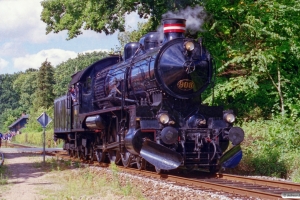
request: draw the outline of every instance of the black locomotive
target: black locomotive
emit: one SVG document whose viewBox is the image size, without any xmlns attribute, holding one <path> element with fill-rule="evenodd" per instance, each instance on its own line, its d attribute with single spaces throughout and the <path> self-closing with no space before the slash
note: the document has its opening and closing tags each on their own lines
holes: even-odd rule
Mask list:
<svg viewBox="0 0 300 200">
<path fill-rule="evenodd" d="M 209 106 L 201 104 L 201 94 L 211 82 L 213 72 L 212 59 L 209 53 L 204 47 L 201 39 L 196 40 L 184 37 L 186 19 L 163 19 L 163 40 L 158 32 L 151 32 L 143 36 L 139 42 L 132 42 L 125 45 L 123 58 L 119 55 L 112 55 L 96 62 L 90 66 L 72 76 L 69 90 L 67 94 L 55 100 L 55 106 L 54 133 L 56 137 L 64 140 L 64 148 L 72 156 L 77 156 L 83 159 L 96 159 L 100 162 L 114 162 L 118 164 L 122 163 L 125 167 L 136 165 L 138 169 L 144 169 L 148 166 L 154 166 L 157 172 L 184 167 L 188 168 L 197 167 L 206 168 L 213 172 L 217 171 L 220 167 L 234 167 L 240 162 L 242 155 L 240 144 L 244 138 L 244 131 L 238 127 L 233 127 L 235 116 L 231 110 L 224 111 L 221 106 Z M 234 146 L 224 154 L 231 140 Z"/>
</svg>

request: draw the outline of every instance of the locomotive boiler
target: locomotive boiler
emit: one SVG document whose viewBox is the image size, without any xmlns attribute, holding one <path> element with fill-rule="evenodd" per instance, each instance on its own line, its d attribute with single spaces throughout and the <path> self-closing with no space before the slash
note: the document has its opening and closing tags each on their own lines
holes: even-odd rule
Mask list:
<svg viewBox="0 0 300 200">
<path fill-rule="evenodd" d="M 242 155 L 240 144 L 244 138 L 244 133 L 241 128 L 233 126 L 235 115 L 231 110 L 223 110 L 223 106 L 213 106 L 203 105 L 201 101 L 201 94 L 211 83 L 213 72 L 212 59 L 207 49 L 203 46 L 201 38 L 197 40 L 184 37 L 186 19 L 177 19 L 169 18 L 163 20 L 163 40 L 159 32 L 151 32 L 145 35 L 137 42 L 131 42 L 125 45 L 123 55 L 113 55 L 100 60 L 73 75 L 69 85 L 70 89 L 67 94 L 55 100 L 55 108 L 54 131 L 55 137 L 64 139 L 64 148 L 72 156 L 76 156 L 83 159 L 94 159 L 100 162 L 114 162 L 128 167 L 135 166 L 139 169 L 144 169 L 148 166 L 153 166 L 158 173 L 162 170 L 170 170 L 178 168 L 205 168 L 214 173 L 221 167 L 234 167 L 240 162 Z M 233 147 L 228 150 L 229 145 Z"/>
</svg>

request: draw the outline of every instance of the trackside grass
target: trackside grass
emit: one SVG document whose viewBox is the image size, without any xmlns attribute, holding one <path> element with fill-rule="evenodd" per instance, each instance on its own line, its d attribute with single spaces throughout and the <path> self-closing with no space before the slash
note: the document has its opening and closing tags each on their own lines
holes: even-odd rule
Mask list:
<svg viewBox="0 0 300 200">
<path fill-rule="evenodd" d="M 294 182 L 300 182 L 300 130 L 300 122 L 298 119 L 276 118 L 272 120 L 260 120 L 243 123 L 243 128 L 245 132 L 245 139 L 241 146 L 243 150 L 243 159 L 236 169 L 229 170 L 233 173 L 236 173 L 248 175 L 252 175 L 267 176 L 288 179 Z"/>
<path fill-rule="evenodd" d="M 0 166 L 0 186 L 3 185 L 7 184 L 7 180 L 8 174 L 7 166 L 3 165 L 4 166 Z"/>
<path fill-rule="evenodd" d="M 49 180 L 60 187 L 53 187 L 45 189 L 39 192 L 45 196 L 44 200 L 45 199 L 51 200 L 58 199 L 124 199 L 132 200 L 133 199 L 145 199 L 140 191 L 133 187 L 129 181 L 122 181 L 119 178 L 119 173 L 116 167 L 112 165 L 111 170 L 105 169 L 99 169 L 88 167 L 83 167 L 80 163 L 68 161 L 57 160 L 53 158 L 51 159 L 47 159 L 45 166 L 38 164 L 37 163 L 36 167 L 42 167 L 45 171 L 49 172 Z"/>
</svg>

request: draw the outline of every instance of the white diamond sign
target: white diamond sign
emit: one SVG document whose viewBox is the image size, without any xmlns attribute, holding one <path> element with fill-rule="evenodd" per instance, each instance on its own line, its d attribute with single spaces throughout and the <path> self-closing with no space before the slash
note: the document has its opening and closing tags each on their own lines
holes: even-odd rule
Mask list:
<svg viewBox="0 0 300 200">
<path fill-rule="evenodd" d="M 44 112 L 37 118 L 37 120 L 42 126 L 44 128 L 53 120 Z"/>
</svg>

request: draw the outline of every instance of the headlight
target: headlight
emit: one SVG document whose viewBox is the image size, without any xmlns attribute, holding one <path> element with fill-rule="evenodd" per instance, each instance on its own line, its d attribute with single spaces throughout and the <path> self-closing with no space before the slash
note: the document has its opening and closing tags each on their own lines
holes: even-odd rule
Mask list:
<svg viewBox="0 0 300 200">
<path fill-rule="evenodd" d="M 159 121 L 163 124 L 167 124 L 168 123 L 170 119 L 168 115 L 164 113 L 162 113 L 158 115 L 158 117 Z"/>
<path fill-rule="evenodd" d="M 190 42 L 186 42 L 184 45 L 186 50 L 189 51 L 193 51 L 195 47 L 193 42 L 189 41 Z"/>
<path fill-rule="evenodd" d="M 229 123 L 233 123 L 235 120 L 235 115 L 231 113 L 225 113 L 224 116 L 224 120 Z"/>
</svg>

